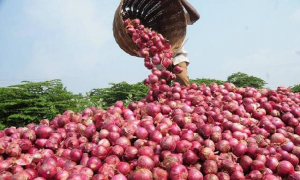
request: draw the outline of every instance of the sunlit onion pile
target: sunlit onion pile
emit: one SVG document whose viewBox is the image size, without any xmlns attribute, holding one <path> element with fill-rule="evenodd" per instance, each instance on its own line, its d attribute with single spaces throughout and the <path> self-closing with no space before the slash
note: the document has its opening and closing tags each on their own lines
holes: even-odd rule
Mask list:
<svg viewBox="0 0 300 180">
<path fill-rule="evenodd" d="M 93 107 L 85 109 L 82 114 L 73 112 L 69 110 L 50 121 L 42 120 L 39 125 L 33 124 L 18 128 L 11 127 L 0 132 L 0 180 L 42 180 L 46 179 L 63 180 L 109 180 L 149 180 L 153 179 L 190 180 L 239 180 L 243 179 L 260 180 L 274 180 L 281 179 L 296 180 L 300 179 L 299 167 L 300 149 L 300 94 L 292 93 L 289 88 L 280 87 L 276 90 L 248 88 L 238 88 L 229 82 L 222 85 L 212 84 L 208 86 L 192 84 L 188 87 L 181 86 L 177 83 L 170 87 L 167 82 L 175 78 L 170 71 L 167 79 L 163 75 L 167 70 L 159 70 L 153 67 L 153 59 L 157 53 L 161 54 L 160 63 L 171 60 L 166 54 L 170 53 L 170 47 L 164 42 L 157 40 L 164 46 L 154 52 L 145 53 L 145 65 L 154 71 L 145 82 L 152 88 L 142 101 L 132 102 L 126 108 L 120 100 L 106 111 Z M 138 19 L 133 22 L 125 21 L 128 31 L 139 34 L 135 36 L 137 44 L 145 32 L 152 33 L 149 29 L 141 28 Z M 149 47 L 153 49 L 161 47 L 159 42 Z M 140 49 L 148 52 L 149 46 L 142 45 Z M 144 38 L 143 43 L 148 43 L 153 37 Z"/>
</svg>

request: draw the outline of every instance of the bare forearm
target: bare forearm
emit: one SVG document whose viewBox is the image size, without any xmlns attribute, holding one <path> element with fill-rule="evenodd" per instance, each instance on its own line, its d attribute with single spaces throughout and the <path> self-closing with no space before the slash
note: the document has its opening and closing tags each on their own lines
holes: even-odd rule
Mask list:
<svg viewBox="0 0 300 180">
<path fill-rule="evenodd" d="M 193 23 L 197 21 L 200 17 L 200 16 L 197 10 L 186 0 L 181 0 L 182 4 L 189 14 L 191 22 Z"/>
</svg>

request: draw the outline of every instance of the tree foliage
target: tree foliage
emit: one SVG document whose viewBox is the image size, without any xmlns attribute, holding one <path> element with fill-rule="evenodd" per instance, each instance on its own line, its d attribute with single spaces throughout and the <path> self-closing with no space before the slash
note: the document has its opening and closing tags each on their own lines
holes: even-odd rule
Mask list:
<svg viewBox="0 0 300 180">
<path fill-rule="evenodd" d="M 125 82 L 120 82 L 122 83 L 110 83 L 111 87 L 108 88 L 94 89 L 90 92 L 91 100 L 91 101 L 95 101 L 100 99 L 104 100 L 105 103 L 104 108 L 106 108 L 114 104 L 115 102 L 120 100 L 124 102 L 125 105 L 127 105 L 132 101 L 140 100 L 145 97 L 149 88 L 142 83 L 130 84 L 129 84 Z"/>
<path fill-rule="evenodd" d="M 199 78 L 195 79 L 191 79 L 190 82 L 190 83 L 194 83 L 198 85 L 202 84 L 203 83 L 207 84 L 205 85 L 210 85 L 212 83 L 216 83 L 220 85 L 225 83 L 225 81 L 214 79 L 210 79 L 204 78 L 198 79 Z"/>
<path fill-rule="evenodd" d="M 293 92 L 300 92 L 300 84 L 298 84 L 293 87 L 292 88 Z"/>
<path fill-rule="evenodd" d="M 50 80 L 52 81 L 38 82 L 34 82 L 24 81 L 19 85 L 15 85 L 4 88 L 0 88 L 0 121 L 2 125 L 9 126 L 22 126 L 32 122 L 37 122 L 42 119 L 46 119 L 53 118 L 57 114 L 61 113 L 68 109 L 74 109 L 74 105 L 75 99 L 79 98 L 80 96 L 67 91 L 60 80 Z"/>
<path fill-rule="evenodd" d="M 257 88 L 263 88 L 267 83 L 263 80 L 260 78 L 252 76 L 250 76 L 244 73 L 238 72 L 231 75 L 227 78 L 227 81 L 232 83 L 239 87 L 248 87 L 246 86 Z"/>
</svg>

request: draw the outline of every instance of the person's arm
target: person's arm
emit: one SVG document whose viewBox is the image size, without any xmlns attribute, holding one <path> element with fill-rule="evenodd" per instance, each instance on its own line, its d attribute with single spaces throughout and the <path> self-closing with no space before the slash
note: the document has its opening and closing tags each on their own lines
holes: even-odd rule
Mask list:
<svg viewBox="0 0 300 180">
<path fill-rule="evenodd" d="M 198 19 L 199 21 L 200 15 L 196 9 L 186 0 L 181 0 L 183 6 L 186 10 L 189 15 L 191 23 L 193 23 L 191 24 L 195 23 Z"/>
</svg>

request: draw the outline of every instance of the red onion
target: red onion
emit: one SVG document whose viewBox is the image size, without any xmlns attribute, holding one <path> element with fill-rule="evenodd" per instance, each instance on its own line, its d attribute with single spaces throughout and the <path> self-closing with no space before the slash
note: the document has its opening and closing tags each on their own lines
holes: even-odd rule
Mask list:
<svg viewBox="0 0 300 180">
<path fill-rule="evenodd" d="M 188 177 L 188 171 L 185 166 L 178 164 L 171 168 L 170 174 L 169 178 L 170 176 L 170 179 L 187 179 Z"/>
<path fill-rule="evenodd" d="M 1 173 L 0 174 L 0 179 L 5 180 L 11 180 L 13 176 L 12 173 L 5 171 Z"/>
<path fill-rule="evenodd" d="M 50 164 L 46 164 L 46 163 L 42 165 L 41 165 L 38 171 L 39 176 L 43 177 L 47 179 L 51 179 L 52 178 L 56 175 L 57 171 L 56 166 L 52 164 L 48 163 Z"/>
<path fill-rule="evenodd" d="M 118 156 L 114 155 L 111 155 L 106 158 L 105 159 L 105 163 L 112 165 L 116 165 L 115 166 L 119 164 L 120 162 L 120 158 L 119 160 Z"/>
<path fill-rule="evenodd" d="M 218 170 L 218 166 L 216 162 L 217 161 L 211 160 L 206 160 L 203 164 L 203 168 L 202 170 L 204 174 L 217 174 Z"/>
<path fill-rule="evenodd" d="M 169 153 L 164 156 L 166 157 L 163 157 L 162 167 L 163 167 L 167 170 L 169 170 L 176 165 L 184 163 L 182 161 L 182 157 L 180 155 L 176 154 L 173 154 Z"/>
<path fill-rule="evenodd" d="M 243 172 L 238 171 L 234 171 L 231 175 L 230 179 L 233 180 L 238 180 L 245 179 L 245 177 L 243 173 Z"/>
<path fill-rule="evenodd" d="M 279 163 L 278 159 L 274 157 L 269 157 L 267 161 L 266 162 L 266 167 L 267 167 L 273 171 L 274 172 L 275 172 Z"/>
<path fill-rule="evenodd" d="M 73 161 L 78 163 L 78 161 L 79 163 L 82 157 L 82 151 L 78 149 L 73 149 L 70 154 L 70 159 Z"/>
<path fill-rule="evenodd" d="M 58 170 L 56 176 L 55 175 L 55 180 L 66 180 L 67 179 L 69 175 L 68 171 L 64 170 Z"/>
<path fill-rule="evenodd" d="M 183 153 L 190 149 L 191 149 L 192 145 L 193 144 L 185 140 L 183 140 L 178 142 L 177 141 L 176 147 L 176 151 L 180 153 Z"/>
<path fill-rule="evenodd" d="M 244 171 L 248 171 L 250 169 L 251 165 L 253 162 L 253 161 L 249 156 L 245 155 L 241 157 L 240 162 L 239 162 Z"/>
<path fill-rule="evenodd" d="M 154 167 L 154 163 L 152 159 L 150 157 L 146 156 L 141 156 L 138 158 L 137 165 L 140 169 L 141 168 L 150 169 L 150 170 Z"/>
<path fill-rule="evenodd" d="M 22 166 L 18 165 L 14 165 L 16 166 L 11 167 L 11 171 L 14 175 L 15 174 L 24 170 Z"/>
<path fill-rule="evenodd" d="M 21 155 L 21 152 L 22 150 L 18 144 L 13 143 L 9 145 L 8 146 L 6 149 L 5 153 L 10 156 L 13 157 L 17 157 Z"/>
<path fill-rule="evenodd" d="M 276 133 L 272 135 L 270 139 L 272 143 L 277 144 L 281 144 L 285 142 L 285 138 L 284 135 L 283 135 L 279 133 Z"/>
<path fill-rule="evenodd" d="M 188 179 L 191 180 L 203 180 L 203 174 L 198 170 L 194 168 L 191 168 L 188 172 Z"/>
<path fill-rule="evenodd" d="M 109 151 L 108 150 L 106 147 L 99 145 L 95 147 L 94 147 L 91 153 L 92 155 L 98 157 L 100 159 L 105 159 L 105 158 L 108 154 Z"/>
<path fill-rule="evenodd" d="M 126 160 L 130 160 L 128 161 L 135 159 L 137 155 L 138 151 L 138 149 L 134 147 L 130 146 L 125 149 L 124 158 L 125 156 Z"/>
<path fill-rule="evenodd" d="M 121 136 L 123 137 L 118 138 L 115 143 L 117 145 L 119 145 L 123 147 L 123 148 L 127 148 L 126 147 L 131 145 L 131 144 L 128 138 Z"/>
<path fill-rule="evenodd" d="M 208 174 L 204 176 L 203 180 L 219 180 L 218 176 L 214 174 Z"/>
<path fill-rule="evenodd" d="M 36 131 L 36 135 L 40 138 L 45 138 L 45 139 L 50 137 L 53 131 L 52 128 L 51 128 L 48 126 L 42 125 L 38 127 Z"/>
<path fill-rule="evenodd" d="M 111 148 L 111 154 L 113 155 L 117 155 L 115 156 L 121 157 L 124 153 L 124 148 L 123 147 L 119 145 L 116 145 Z"/>
<path fill-rule="evenodd" d="M 165 137 L 161 140 L 160 145 L 163 151 L 164 150 L 174 151 L 176 147 L 176 143 L 173 137 L 171 136 L 167 136 Z"/>
<path fill-rule="evenodd" d="M 157 167 L 158 168 L 154 168 L 153 171 L 153 179 L 156 180 L 167 180 L 168 178 L 168 172 L 162 169 Z"/>
<path fill-rule="evenodd" d="M 105 164 L 102 165 L 99 169 L 97 173 L 99 174 L 103 174 L 105 177 L 110 179 L 111 178 L 115 175 L 114 168 L 112 166 L 105 163 Z"/>
<path fill-rule="evenodd" d="M 300 178 L 300 173 L 298 172 L 294 172 L 296 173 L 293 173 L 288 176 L 288 180 L 299 180 Z"/>
<path fill-rule="evenodd" d="M 126 175 L 130 173 L 131 169 L 130 165 L 126 162 L 120 162 L 117 166 L 117 171 L 122 174 Z"/>
<path fill-rule="evenodd" d="M 288 161 L 284 161 L 286 160 L 279 162 L 278 166 L 277 167 L 277 173 L 282 176 L 286 176 L 286 175 L 294 173 L 294 166 Z"/>
<path fill-rule="evenodd" d="M 262 161 L 258 160 L 254 160 L 252 163 L 251 168 L 253 170 L 259 170 L 264 168 L 265 167 L 265 163 Z"/>
<path fill-rule="evenodd" d="M 230 180 L 230 175 L 227 173 L 223 172 L 219 172 L 217 175 L 219 179 L 220 180 Z"/>
<path fill-rule="evenodd" d="M 277 176 L 270 174 L 266 175 L 265 175 L 262 180 L 280 180 Z"/>
<path fill-rule="evenodd" d="M 188 150 L 188 151 L 184 153 L 183 158 L 184 162 L 188 165 L 191 165 L 197 163 L 199 158 L 195 152 L 190 150 Z"/>
<path fill-rule="evenodd" d="M 148 131 L 144 128 L 142 127 L 138 127 L 136 131 L 136 134 L 137 138 L 142 139 L 147 139 L 148 135 Z"/>
<path fill-rule="evenodd" d="M 220 140 L 216 145 L 216 149 L 219 151 L 223 153 L 226 153 L 231 149 L 230 144 L 227 140 Z"/>
<path fill-rule="evenodd" d="M 145 180 L 149 180 L 153 179 L 153 175 L 151 171 L 147 169 L 138 169 L 131 174 L 129 179 L 134 180 L 141 180 L 141 179 Z"/>
<path fill-rule="evenodd" d="M 94 173 L 93 172 L 90 168 L 84 167 L 80 170 L 80 174 L 81 173 L 85 175 L 90 179 L 92 178 Z"/>
<path fill-rule="evenodd" d="M 66 179 L 69 180 L 89 180 L 89 177 L 86 175 L 79 173 L 72 173 L 74 174 L 70 174 L 70 176 Z"/>
<path fill-rule="evenodd" d="M 233 147 L 232 151 L 235 155 L 239 157 L 243 155 L 247 152 L 248 149 L 247 146 L 241 143 L 237 144 L 237 145 Z"/>
<path fill-rule="evenodd" d="M 113 176 L 111 180 L 127 180 L 127 178 L 123 175 L 122 174 L 118 174 L 118 175 Z"/>
<path fill-rule="evenodd" d="M 93 176 L 92 180 L 106 180 L 107 178 L 102 174 L 95 174 L 97 175 Z"/>
<path fill-rule="evenodd" d="M 213 152 L 211 148 L 210 148 L 204 147 L 206 148 L 202 148 L 199 153 L 199 156 L 202 161 L 209 160 L 211 160 L 215 158 L 214 152 Z"/>
<path fill-rule="evenodd" d="M 90 158 L 89 158 L 86 164 L 86 166 L 92 170 L 92 171 L 97 172 L 101 165 L 102 164 L 100 159 L 96 157 L 92 157 Z"/>
<path fill-rule="evenodd" d="M 12 179 L 15 180 L 24 180 L 22 179 L 29 180 L 35 178 L 33 177 L 32 176 L 29 172 L 24 170 L 25 171 L 21 171 L 13 175 Z"/>
</svg>

